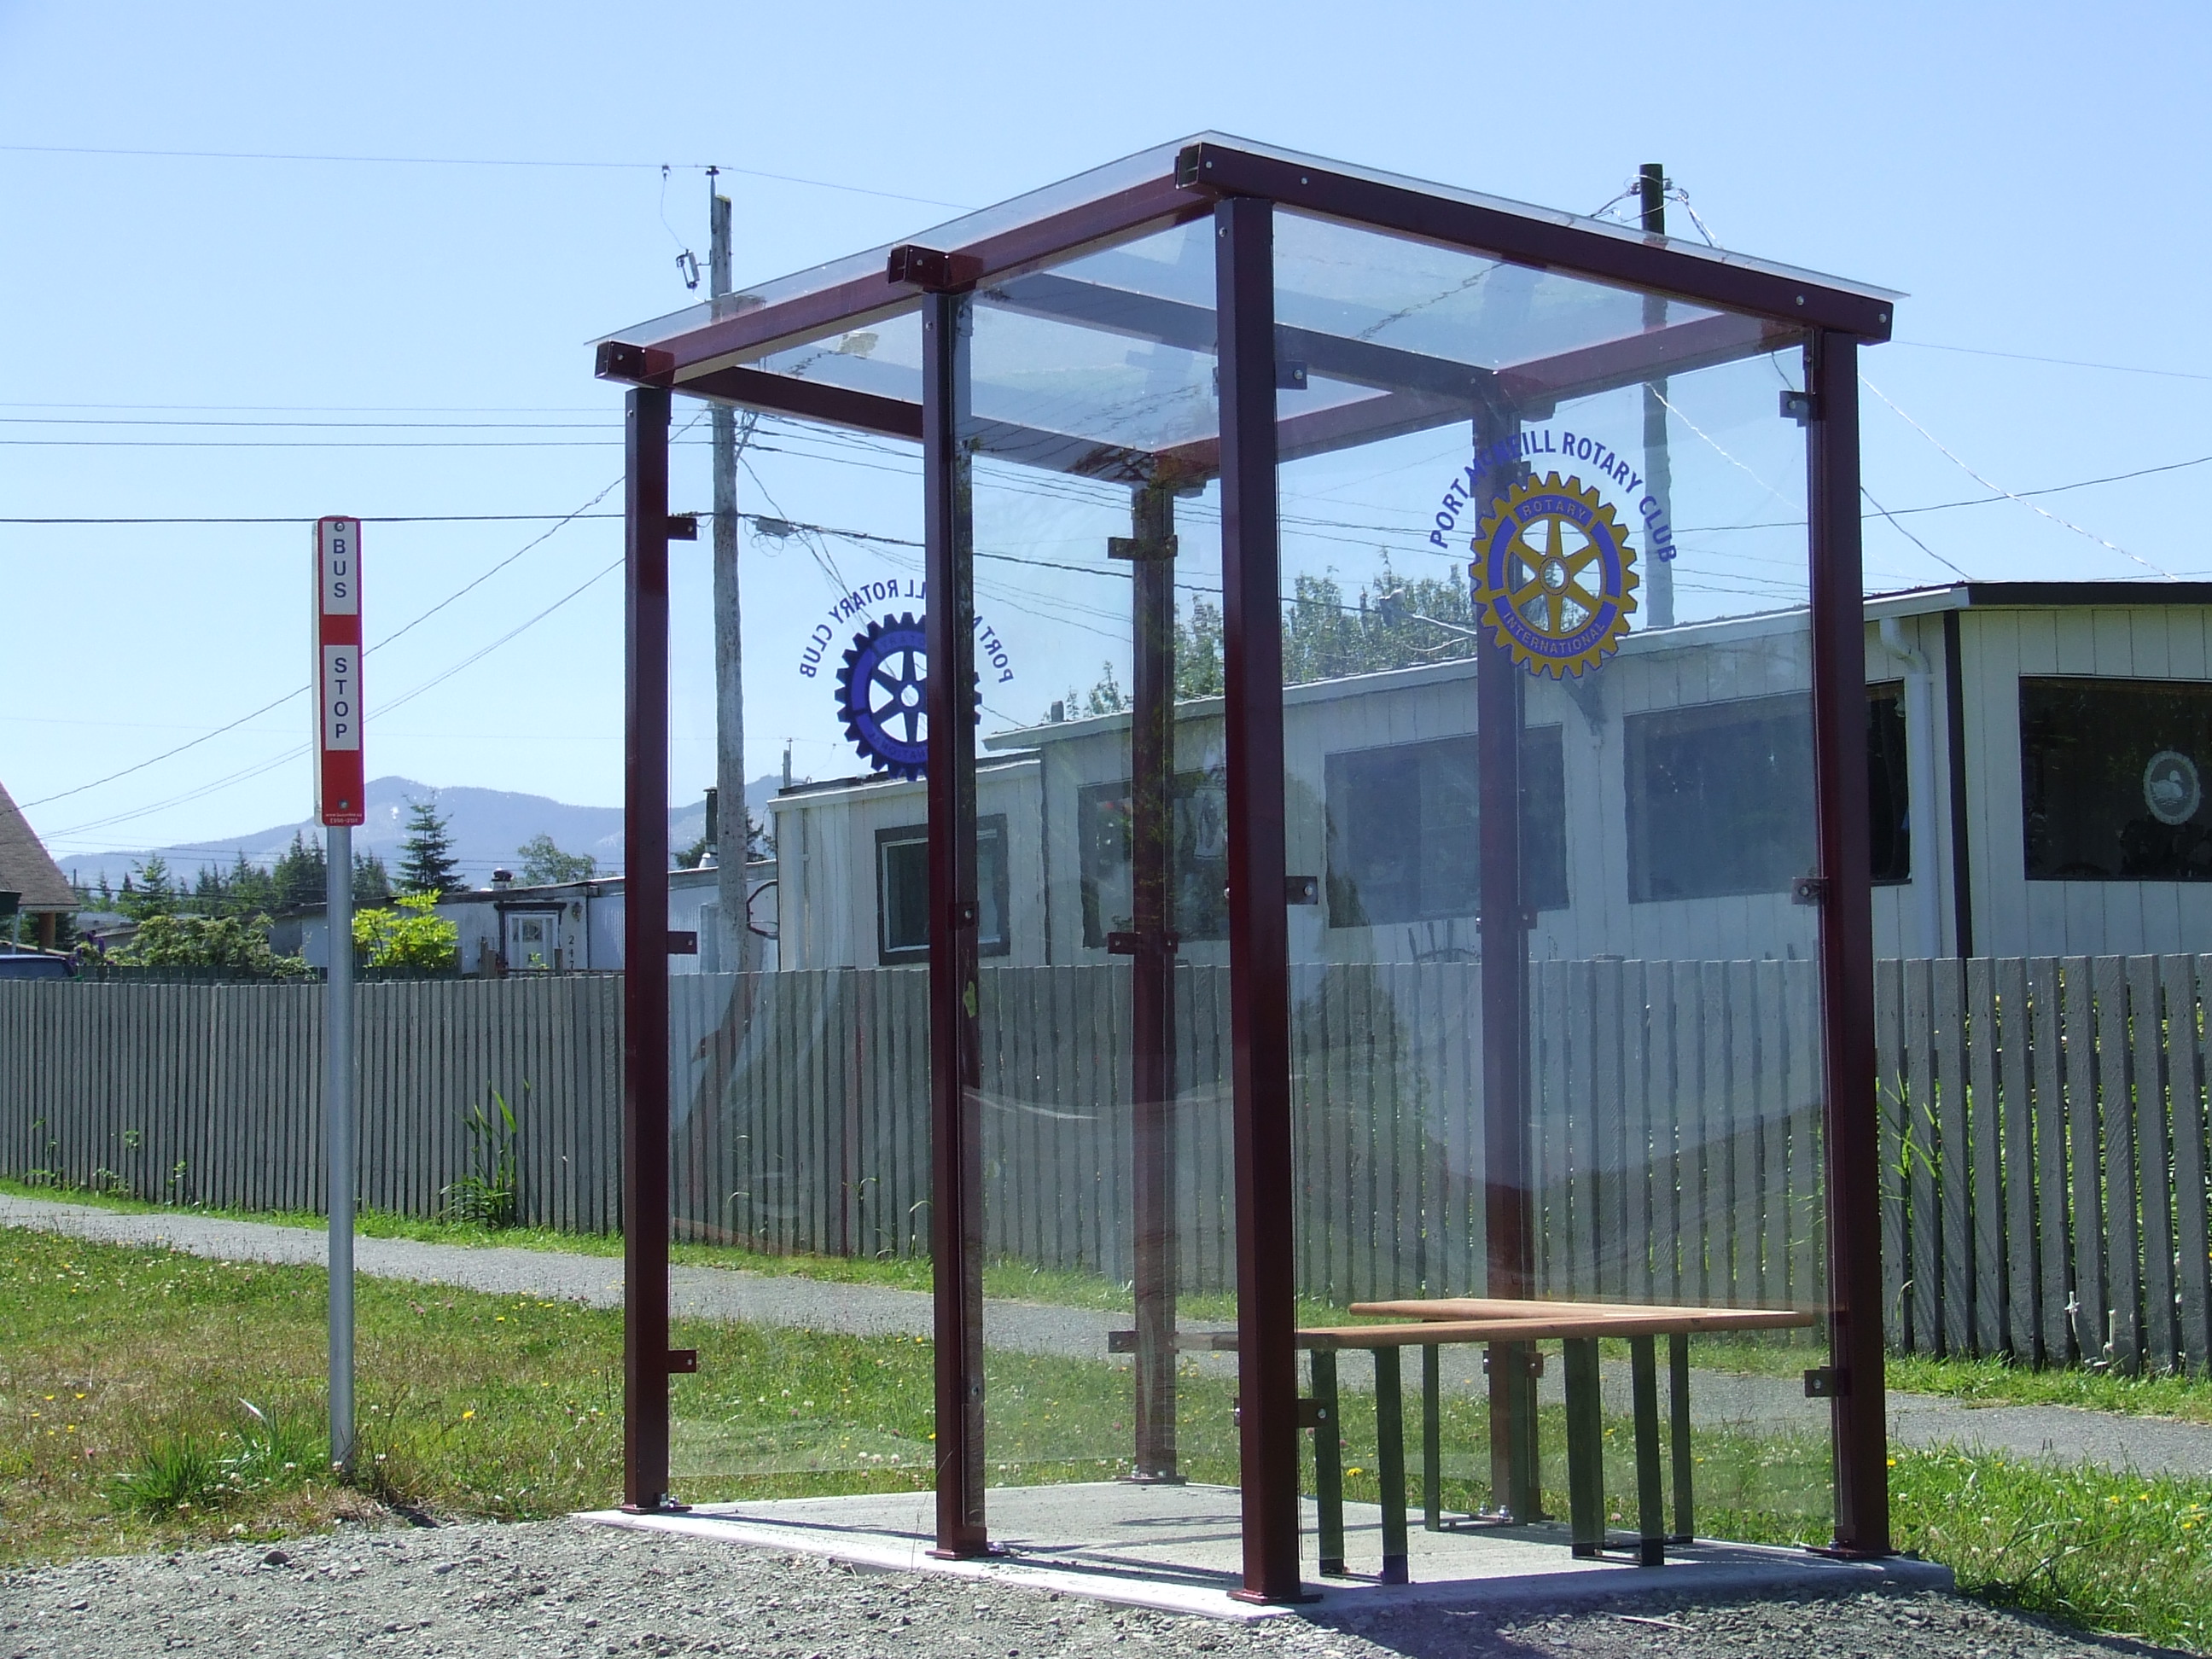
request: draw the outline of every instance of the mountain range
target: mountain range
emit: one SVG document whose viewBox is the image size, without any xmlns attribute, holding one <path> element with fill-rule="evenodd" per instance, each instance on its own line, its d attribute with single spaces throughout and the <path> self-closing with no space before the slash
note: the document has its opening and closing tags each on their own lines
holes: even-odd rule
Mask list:
<svg viewBox="0 0 2212 1659">
<path fill-rule="evenodd" d="M 520 869 L 520 846 L 542 832 L 564 852 L 591 855 L 605 873 L 618 872 L 623 862 L 622 808 L 574 805 L 538 795 L 469 787 L 437 788 L 396 775 L 374 780 L 368 784 L 366 823 L 353 831 L 356 854 L 375 854 L 395 872 L 401 860 L 411 802 L 432 801 L 447 820 L 448 834 L 463 876 L 476 884 L 488 884 L 494 868 Z M 241 853 L 250 863 L 268 866 L 289 846 L 295 833 L 312 841 L 323 832 L 312 818 L 198 843 L 64 857 L 57 861 L 72 881 L 96 886 L 104 874 L 112 886 L 155 853 L 187 884 L 210 863 L 228 868 Z M 670 811 L 671 848 L 680 851 L 691 846 L 704 831 L 704 801 Z M 757 818 L 781 781 L 775 775 L 751 780 L 745 792 L 749 808 Z"/>
</svg>

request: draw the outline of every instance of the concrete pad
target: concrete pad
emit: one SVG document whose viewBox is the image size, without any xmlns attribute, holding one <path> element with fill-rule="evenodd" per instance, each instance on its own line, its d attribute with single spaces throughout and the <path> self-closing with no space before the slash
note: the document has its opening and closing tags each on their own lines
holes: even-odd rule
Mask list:
<svg viewBox="0 0 2212 1659">
<path fill-rule="evenodd" d="M 608 1510 L 579 1518 L 608 1525 L 684 1534 L 884 1570 L 939 1574 L 1171 1613 L 1239 1620 L 1274 1616 L 1296 1608 L 1249 1606 L 1230 1597 L 1241 1581 L 1240 1493 L 1232 1487 L 1097 1483 L 992 1489 L 988 1495 L 991 1538 L 1004 1553 L 975 1561 L 933 1559 L 934 1495 L 926 1492 L 700 1505 L 683 1512 L 641 1516 Z M 1414 1516 L 1409 1538 L 1410 1584 L 1379 1584 L 1381 1511 L 1376 1504 L 1346 1504 L 1346 1557 L 1357 1577 L 1322 1579 L 1316 1574 L 1315 1506 L 1304 1502 L 1301 1522 L 1306 1592 L 1334 1612 L 1443 1601 L 1483 1607 L 1587 1605 L 1655 1595 L 1851 1594 L 1884 1583 L 1951 1589 L 1949 1570 L 1920 1561 L 1841 1562 L 1798 1550 L 1704 1542 L 1671 1550 L 1664 1566 L 1644 1569 L 1627 1559 L 1575 1559 L 1563 1524 L 1425 1532 Z"/>
</svg>

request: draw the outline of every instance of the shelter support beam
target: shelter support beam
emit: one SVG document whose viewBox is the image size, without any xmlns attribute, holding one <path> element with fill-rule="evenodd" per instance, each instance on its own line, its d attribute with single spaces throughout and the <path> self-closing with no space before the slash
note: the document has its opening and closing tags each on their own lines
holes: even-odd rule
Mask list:
<svg viewBox="0 0 2212 1659">
<path fill-rule="evenodd" d="M 1856 340 L 1826 331 L 1814 335 L 1807 346 L 1808 388 L 1814 402 L 1808 441 L 1813 690 L 1819 857 L 1824 887 L 1819 938 L 1822 987 L 1824 1111 L 1828 1182 L 1829 1339 L 1838 1386 L 1832 1401 L 1835 1483 L 1835 1549 L 1855 1556 L 1890 1553 L 1885 1411 L 1880 1212 L 1862 574 Z"/>
<path fill-rule="evenodd" d="M 1176 1066 L 1172 892 L 1175 659 L 1174 498 L 1170 489 L 1155 483 L 1133 492 L 1132 537 L 1113 550 L 1132 559 L 1133 693 L 1130 849 L 1133 923 L 1131 1055 L 1133 1104 L 1133 1188 L 1135 1252 L 1134 1480 L 1169 1483 L 1178 1479 L 1176 1326 L 1178 1259 L 1174 1196 Z"/>
<path fill-rule="evenodd" d="M 1521 766 L 1526 678 L 1486 617 L 1477 618 L 1477 738 L 1479 779 L 1479 927 L 1487 1291 L 1493 1297 L 1525 1298 L 1534 1294 L 1528 1067 L 1528 919 L 1522 875 Z M 1535 1432 L 1535 1352 L 1523 1344 L 1494 1344 L 1489 1368 L 1492 1507 L 1520 1522 L 1536 1519 L 1539 1504 Z M 1497 455 L 1519 431 L 1519 420 L 1507 409 L 1486 401 L 1478 407 L 1472 435 L 1477 454 Z M 1518 483 L 1523 465 L 1516 460 L 1493 470 L 1474 493 L 1480 501 L 1505 495 Z"/>
<path fill-rule="evenodd" d="M 669 1508 L 669 1102 L 667 944 L 667 764 L 669 630 L 668 537 L 670 392 L 641 386 L 627 393 L 625 513 L 625 821 L 623 1176 L 625 1509 L 648 1511 Z"/>
<path fill-rule="evenodd" d="M 985 1379 L 982 1316 L 983 1196 L 979 1100 L 980 1053 L 971 458 L 968 448 L 969 298 L 965 294 L 931 293 L 923 299 L 923 447 L 927 678 L 930 1074 L 932 1142 L 931 1230 L 935 1334 L 937 1547 L 939 1556 L 968 1557 L 988 1553 L 984 1482 Z"/>
<path fill-rule="evenodd" d="M 1263 199 L 1231 198 L 1217 204 L 1214 219 L 1218 337 L 1232 1091 L 1238 1305 L 1239 1442 L 1243 1503 L 1243 1600 L 1285 1602 L 1299 1596 L 1297 1399 L 1295 1350 L 1288 984 L 1280 588 L 1279 566 L 1272 204 Z"/>
</svg>

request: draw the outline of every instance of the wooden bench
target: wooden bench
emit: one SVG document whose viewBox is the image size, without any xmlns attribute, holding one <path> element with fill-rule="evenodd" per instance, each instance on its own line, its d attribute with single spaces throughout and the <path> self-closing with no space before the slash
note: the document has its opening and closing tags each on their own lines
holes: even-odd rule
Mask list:
<svg viewBox="0 0 2212 1659">
<path fill-rule="evenodd" d="M 1688 1337 L 1699 1332 L 1809 1327 L 1815 1316 L 1801 1310 L 1619 1304 L 1469 1297 L 1413 1299 L 1353 1304 L 1352 1313 L 1405 1322 L 1301 1329 L 1297 1340 L 1310 1354 L 1322 1573 L 1345 1572 L 1336 1354 L 1349 1349 L 1374 1353 L 1384 1583 L 1406 1583 L 1407 1554 L 1401 1351 L 1410 1346 L 1422 1349 L 1424 1401 L 1423 1483 L 1425 1523 L 1431 1531 L 1441 1528 L 1440 1351 L 1444 1345 L 1495 1344 L 1518 1350 L 1554 1339 L 1563 1344 L 1571 1549 L 1577 1556 L 1596 1556 L 1607 1549 L 1598 1342 L 1607 1337 L 1630 1343 L 1638 1510 L 1635 1553 L 1644 1565 L 1659 1565 L 1667 1542 L 1686 1543 L 1692 1534 Z M 1655 1340 L 1669 1337 L 1671 1432 L 1675 1493 L 1675 1529 L 1666 1530 L 1660 1458 Z"/>
<path fill-rule="evenodd" d="M 1688 1337 L 1698 1333 L 1808 1327 L 1816 1321 L 1808 1311 L 1464 1297 L 1355 1303 L 1350 1312 L 1395 1322 L 1301 1328 L 1295 1341 L 1310 1354 L 1312 1395 L 1304 1405 L 1303 1423 L 1314 1430 L 1320 1571 L 1325 1577 L 1346 1574 L 1338 1353 L 1360 1350 L 1373 1354 L 1382 1538 L 1382 1583 L 1403 1583 L 1409 1580 L 1401 1351 L 1419 1346 L 1423 1359 L 1423 1500 L 1426 1530 L 1441 1530 L 1440 1351 L 1445 1346 L 1492 1344 L 1514 1355 L 1549 1340 L 1562 1342 L 1569 1472 L 1571 1549 L 1576 1556 L 1595 1557 L 1607 1549 L 1602 1451 L 1603 1431 L 1598 1346 L 1601 1339 L 1626 1340 L 1630 1344 L 1638 1508 L 1638 1533 L 1623 1544 L 1646 1566 L 1662 1564 L 1667 1543 L 1686 1544 L 1692 1536 Z M 1656 1338 L 1669 1338 L 1671 1431 L 1676 1528 L 1665 1528 L 1656 1391 Z M 1235 1331 L 1180 1330 L 1175 1342 L 1181 1351 L 1236 1352 Z M 1109 1352 L 1134 1352 L 1135 1331 L 1110 1333 Z M 1486 1524 L 1511 1524 L 1534 1517 L 1505 1514 Z M 1534 1420 L 1528 1426 L 1528 1458 L 1534 1462 Z"/>
</svg>

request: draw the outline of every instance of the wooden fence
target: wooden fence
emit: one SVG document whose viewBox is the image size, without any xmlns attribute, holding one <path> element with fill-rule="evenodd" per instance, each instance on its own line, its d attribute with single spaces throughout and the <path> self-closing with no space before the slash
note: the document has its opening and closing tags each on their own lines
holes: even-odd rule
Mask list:
<svg viewBox="0 0 2212 1659">
<path fill-rule="evenodd" d="M 2206 1020 L 2212 957 L 1884 962 L 1877 966 L 1889 1335 L 1901 1348 L 2154 1367 L 2207 1363 Z M 1528 1037 L 1538 1284 L 1553 1294 L 1818 1305 L 1825 1273 L 1815 968 L 1791 962 L 1537 963 Z M 925 973 L 852 969 L 672 981 L 673 1190 L 678 1233 L 780 1251 L 919 1255 L 929 1231 Z M 0 984 L 0 1169 L 185 1203 L 319 1208 L 321 1048 L 316 987 Z M 1293 977 L 1293 1122 L 1299 1285 L 1330 1299 L 1483 1288 L 1484 1235 L 1478 968 L 1438 963 L 1301 968 Z M 499 1089 L 520 1112 L 524 1218 L 594 1231 L 618 1225 L 619 980 L 605 975 L 362 987 L 364 1201 L 428 1214 L 469 1165 L 464 1113 Z M 1127 1279 L 1132 1272 L 1127 976 L 1119 967 L 987 968 L 981 977 L 987 1244 L 1021 1261 Z M 1209 1291 L 1233 1286 L 1226 969 L 1186 965 L 1177 983 L 1176 1231 L 1184 1285 Z"/>
<path fill-rule="evenodd" d="M 271 1210 L 324 1210 L 322 990 L 319 985 L 0 982 L 0 1170 L 16 1178 L 116 1190 L 177 1204 Z M 380 982 L 359 988 L 361 1200 L 377 1208 L 422 1216 L 438 1212 L 446 1186 L 469 1172 L 465 1113 L 499 1091 L 520 1114 L 520 1176 L 525 1220 L 594 1231 L 616 1224 L 619 1180 L 620 982 L 611 976 Z"/>
</svg>

